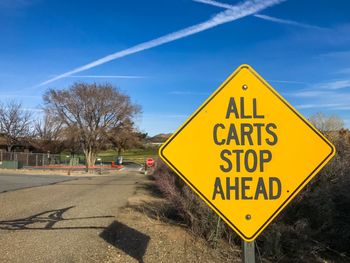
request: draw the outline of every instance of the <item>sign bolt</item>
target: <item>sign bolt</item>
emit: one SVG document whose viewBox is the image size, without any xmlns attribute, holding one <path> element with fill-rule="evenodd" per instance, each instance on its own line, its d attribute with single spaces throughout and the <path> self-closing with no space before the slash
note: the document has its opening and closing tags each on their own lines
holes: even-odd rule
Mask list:
<svg viewBox="0 0 350 263">
<path fill-rule="evenodd" d="M 245 83 L 242 87 L 243 90 L 247 90 L 248 88 L 248 87 Z"/>
<path fill-rule="evenodd" d="M 250 220 L 251 219 L 251 215 L 249 214 L 248 214 L 245 216 L 246 220 Z"/>
</svg>

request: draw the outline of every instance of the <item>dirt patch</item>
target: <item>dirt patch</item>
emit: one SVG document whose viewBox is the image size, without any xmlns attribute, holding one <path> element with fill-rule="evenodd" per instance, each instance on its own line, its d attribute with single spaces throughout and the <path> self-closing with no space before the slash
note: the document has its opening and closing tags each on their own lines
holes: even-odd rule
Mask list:
<svg viewBox="0 0 350 263">
<path fill-rule="evenodd" d="M 239 247 L 230 246 L 223 242 L 218 244 L 217 250 L 211 247 L 202 239 L 194 236 L 183 226 L 175 221 L 164 222 L 161 212 L 152 211 L 152 207 L 166 205 L 166 200 L 149 191 L 152 182 L 147 182 L 140 186 L 134 195 L 128 199 L 128 206 L 122 209 L 119 214 L 115 223 L 111 225 L 107 235 L 102 233 L 104 239 L 110 244 L 108 258 L 108 262 L 210 262 L 214 263 L 229 262 L 241 262 Z"/>
</svg>

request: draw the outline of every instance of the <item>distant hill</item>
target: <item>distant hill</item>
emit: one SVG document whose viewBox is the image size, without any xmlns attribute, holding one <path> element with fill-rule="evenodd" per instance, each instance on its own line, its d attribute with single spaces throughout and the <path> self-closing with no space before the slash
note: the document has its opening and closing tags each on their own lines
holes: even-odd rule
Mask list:
<svg viewBox="0 0 350 263">
<path fill-rule="evenodd" d="M 158 134 L 154 136 L 149 138 L 149 141 L 153 143 L 162 143 L 166 141 L 172 134 L 170 133 L 166 134 Z"/>
</svg>

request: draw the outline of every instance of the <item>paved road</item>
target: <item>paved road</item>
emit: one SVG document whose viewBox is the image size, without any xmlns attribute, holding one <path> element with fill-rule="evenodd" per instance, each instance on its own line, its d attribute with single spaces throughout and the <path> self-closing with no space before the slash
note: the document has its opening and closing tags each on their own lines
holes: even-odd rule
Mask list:
<svg viewBox="0 0 350 263">
<path fill-rule="evenodd" d="M 44 175 L 40 174 L 36 175 L 28 175 L 17 173 L 19 174 L 7 173 L 0 173 L 0 193 L 10 191 L 26 188 L 40 186 L 48 185 L 71 180 L 74 180 L 80 177 L 67 176 L 55 175 Z M 130 162 L 125 162 L 123 172 L 139 172 L 142 167 L 141 165 L 136 163 Z"/>
<path fill-rule="evenodd" d="M 116 176 L 103 176 L 77 179 L 40 187 L 30 188 L 14 191 L 0 193 L 0 262 L 106 262 L 106 256 L 111 246 L 108 242 L 108 237 L 118 235 L 114 226 L 118 225 L 116 218 L 119 209 L 127 204 L 127 199 L 134 193 L 137 186 L 144 180 L 144 176 L 138 172 L 130 172 Z M 47 180 L 46 177 L 39 180 Z"/>
<path fill-rule="evenodd" d="M 19 189 L 24 188 L 39 186 L 52 184 L 56 183 L 76 179 L 73 177 L 62 176 L 48 175 L 35 175 L 9 174 L 0 174 L 0 193 L 3 192 L 15 190 Z"/>
</svg>

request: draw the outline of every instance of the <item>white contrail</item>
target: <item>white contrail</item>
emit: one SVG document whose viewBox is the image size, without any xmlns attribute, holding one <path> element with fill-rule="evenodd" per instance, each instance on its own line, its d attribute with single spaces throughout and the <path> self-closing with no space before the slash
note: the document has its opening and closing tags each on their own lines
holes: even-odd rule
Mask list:
<svg viewBox="0 0 350 263">
<path fill-rule="evenodd" d="M 283 19 L 269 16 L 260 14 L 254 14 L 255 17 L 266 20 L 278 23 L 291 25 L 305 28 L 318 29 L 324 29 L 324 28 L 316 26 L 298 22 L 290 20 Z M 236 10 L 236 6 L 235 6 L 228 4 L 219 2 L 212 0 L 192 0 L 196 2 L 210 5 L 227 9 L 232 10 Z"/>
<path fill-rule="evenodd" d="M 232 8 L 219 13 L 210 19 L 206 21 L 163 36 L 153 40 L 145 42 L 124 50 L 114 53 L 92 62 L 52 78 L 38 85 L 39 87 L 55 81 L 72 75 L 92 68 L 116 59 L 123 57 L 145 50 L 192 35 L 206 30 L 222 24 L 230 22 L 263 10 L 271 6 L 281 3 L 286 0 L 248 0 L 239 4 L 238 4 Z"/>
<path fill-rule="evenodd" d="M 313 29 L 324 30 L 325 28 L 308 24 L 298 22 L 290 20 L 283 19 L 269 16 L 260 14 L 255 14 L 254 16 L 262 19 L 278 23 L 290 25 L 300 27 Z"/>
<path fill-rule="evenodd" d="M 232 10 L 236 8 L 237 7 L 230 4 L 222 3 L 216 1 L 210 0 L 192 0 L 195 2 L 206 4 L 218 7 L 221 7 L 226 9 L 230 9 Z"/>
<path fill-rule="evenodd" d="M 147 76 L 143 76 L 129 75 L 72 75 L 67 77 L 72 78 L 102 78 L 106 79 L 109 78 L 114 79 L 112 78 L 121 79 L 139 79 L 148 78 Z"/>
</svg>

